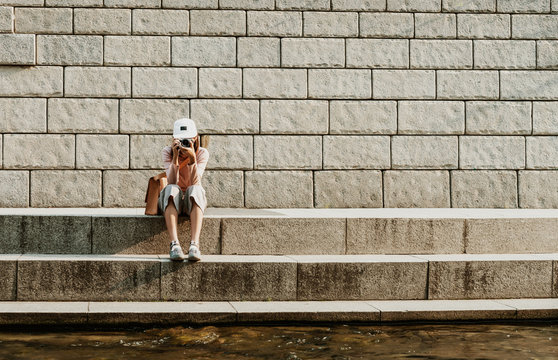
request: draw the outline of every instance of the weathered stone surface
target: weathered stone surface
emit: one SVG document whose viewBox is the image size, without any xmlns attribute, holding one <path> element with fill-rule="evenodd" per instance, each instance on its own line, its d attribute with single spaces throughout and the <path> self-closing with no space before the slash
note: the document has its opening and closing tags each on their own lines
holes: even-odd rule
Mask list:
<svg viewBox="0 0 558 360">
<path fill-rule="evenodd" d="M 358 13 L 354 12 L 304 12 L 304 36 L 313 37 L 357 37 L 359 32 L 358 25 Z"/>
<path fill-rule="evenodd" d="M 330 0 L 276 0 L 276 8 L 283 10 L 329 10 L 330 6 Z"/>
<path fill-rule="evenodd" d="M 330 134 L 394 134 L 397 130 L 397 103 L 394 101 L 330 101 Z"/>
<path fill-rule="evenodd" d="M 334 136 L 324 136 L 323 143 L 323 159 L 324 169 L 381 169 L 390 168 L 390 136 L 346 136 L 336 135 Z"/>
<path fill-rule="evenodd" d="M 499 95 L 499 75 L 498 71 L 482 70 L 439 70 L 437 73 L 437 96 L 441 99 L 498 99 Z"/>
<path fill-rule="evenodd" d="M 392 160 L 392 169 L 444 169 L 457 168 L 458 164 L 458 136 L 392 136 L 391 142 Z"/>
<path fill-rule="evenodd" d="M 369 170 L 360 170 L 348 171 L 318 171 L 314 172 L 314 191 L 315 207 L 320 208 L 373 208 L 382 207 L 382 176 L 381 171 Z"/>
<path fill-rule="evenodd" d="M 0 5 L 15 6 L 44 6 L 44 0 L 0 0 Z"/>
<path fill-rule="evenodd" d="M 372 86 L 371 71 L 363 69 L 310 69 L 308 72 L 308 96 L 312 98 L 326 98 L 330 99 L 357 98 L 370 98 L 372 95 Z"/>
<path fill-rule="evenodd" d="M 15 31 L 19 33 L 46 34 L 71 34 L 73 30 L 73 21 L 72 23 L 73 14 L 71 8 L 25 8 L 15 7 Z"/>
<path fill-rule="evenodd" d="M 0 324 L 10 326 L 24 326 L 28 327 L 43 326 L 47 325 L 54 326 L 63 324 L 68 325 L 85 325 L 88 321 L 88 310 L 89 302 L 26 302 L 10 301 L 2 303 L 2 309 L 0 313 Z"/>
<path fill-rule="evenodd" d="M 537 64 L 538 68 L 543 69 L 558 69 L 558 42 L 554 41 L 547 41 L 543 40 L 541 41 L 537 41 Z"/>
<path fill-rule="evenodd" d="M 328 131 L 328 101 L 286 100 L 264 100 L 260 102 L 261 104 L 261 134 L 326 134 Z"/>
<path fill-rule="evenodd" d="M 51 65 L 103 65 L 103 36 L 51 35 L 37 35 L 37 63 Z"/>
<path fill-rule="evenodd" d="M 256 100 L 208 100 L 196 99 L 191 101 L 191 117 L 196 120 L 199 133 L 228 134 L 242 134 L 257 133 L 259 129 L 259 102 Z"/>
<path fill-rule="evenodd" d="M 306 98 L 307 94 L 307 71 L 304 69 L 249 69 L 243 69 L 243 81 L 244 97 L 251 98 Z"/>
<path fill-rule="evenodd" d="M 118 116 L 118 100 L 114 99 L 71 99 L 69 98 L 61 99 L 52 98 L 48 100 L 48 131 L 59 133 L 114 133 L 118 132 L 119 125 Z"/>
<path fill-rule="evenodd" d="M 149 178 L 161 172 L 161 170 L 108 170 L 103 172 L 103 207 L 145 207 L 145 195 Z"/>
<path fill-rule="evenodd" d="M 443 14 L 415 13 L 415 38 L 456 38 L 456 14 Z"/>
<path fill-rule="evenodd" d="M 203 175 L 202 182 L 203 186 L 206 191 L 207 202 L 209 207 L 239 208 L 244 207 L 244 182 L 243 171 L 232 171 L 206 170 Z"/>
<path fill-rule="evenodd" d="M 345 219 L 341 218 L 269 218 L 246 218 L 242 219 L 228 218 L 222 218 L 222 254 L 243 254 L 256 255 L 261 254 L 272 255 L 295 254 L 345 254 Z"/>
<path fill-rule="evenodd" d="M 519 194 L 519 206 L 522 208 L 558 208 L 558 171 L 519 171 L 519 178 L 518 182 Z"/>
<path fill-rule="evenodd" d="M 516 312 L 516 317 L 519 319 L 542 319 L 546 318 L 553 319 L 558 315 L 558 303 L 557 299 L 502 299 L 497 302 L 514 308 Z M 555 269 L 556 267 L 556 261 L 555 263 Z"/>
<path fill-rule="evenodd" d="M 129 167 L 129 149 L 130 147 L 128 135 L 76 135 L 76 168 L 81 169 L 125 169 Z"/>
<path fill-rule="evenodd" d="M 460 168 L 465 169 L 520 169 L 525 167 L 525 139 L 521 136 L 463 136 L 459 138 L 460 143 L 459 160 Z"/>
<path fill-rule="evenodd" d="M 222 98 L 238 98 L 242 97 L 242 69 L 224 68 L 199 68 L 199 97 Z"/>
<path fill-rule="evenodd" d="M 33 170 L 31 173 L 31 207 L 101 207 L 101 171 L 93 170 Z"/>
<path fill-rule="evenodd" d="M 107 65 L 159 66 L 170 65 L 170 37 L 166 36 L 104 36 L 104 63 Z"/>
<path fill-rule="evenodd" d="M 128 67 L 65 67 L 65 76 L 64 83 L 66 96 L 87 97 L 129 97 L 131 93 L 131 69 Z"/>
<path fill-rule="evenodd" d="M 13 31 L 13 8 L 11 7 L 4 6 L 0 6 L 0 33 L 6 32 L 7 33 L 12 33 Z"/>
<path fill-rule="evenodd" d="M 227 66 L 232 67 L 236 66 L 236 39 L 231 37 L 172 37 L 172 66 L 189 66 L 218 67 Z"/>
<path fill-rule="evenodd" d="M 189 12 L 184 10 L 165 10 L 143 9 L 134 9 L 132 12 L 132 26 L 134 34 L 143 35 L 185 35 L 189 34 Z"/>
<path fill-rule="evenodd" d="M 455 12 L 496 12 L 496 0 L 480 0 L 472 2 L 466 2 L 459 0 L 443 0 L 442 3 L 442 11 Z"/>
<path fill-rule="evenodd" d="M 159 293 L 160 263 L 157 256 L 135 255 L 123 256 L 65 255 L 23 255 L 18 261 L 18 286 L 17 301 L 69 301 L 116 301 L 121 300 L 152 301 L 159 300 Z"/>
<path fill-rule="evenodd" d="M 51 66 L 31 67 L 0 66 L 0 96 L 62 96 L 63 86 L 63 68 Z"/>
<path fill-rule="evenodd" d="M 526 138 L 526 168 L 531 169 L 554 169 L 558 168 L 558 155 L 556 151 L 556 147 L 558 144 L 558 136 L 530 136 Z"/>
<path fill-rule="evenodd" d="M 275 6 L 274 0 L 220 0 L 219 3 L 221 9 L 236 9 L 257 10 L 273 10 Z"/>
<path fill-rule="evenodd" d="M 441 9 L 441 0 L 389 0 L 387 2 L 387 11 L 394 11 L 417 12 L 439 12 Z"/>
<path fill-rule="evenodd" d="M 131 10 L 127 9 L 74 9 L 74 30 L 76 34 L 88 34 L 125 35 L 131 33 Z"/>
<path fill-rule="evenodd" d="M 0 34 L 0 64 L 13 65 L 35 65 L 35 36 L 31 34 Z"/>
<path fill-rule="evenodd" d="M 161 300 L 168 300 L 211 301 L 252 300 L 296 300 L 297 287 L 297 264 L 291 259 L 286 257 L 268 256 L 247 257 L 227 256 L 214 257 L 207 255 L 202 262 L 194 263 L 185 262 L 177 263 L 163 258 L 161 264 Z"/>
<path fill-rule="evenodd" d="M 120 132 L 133 134 L 144 133 L 155 133 L 153 134 L 167 133 L 172 137 L 172 128 L 174 120 L 189 116 L 189 100 L 148 99 L 124 99 L 120 101 Z M 181 74 L 180 70 L 177 74 Z M 167 76 L 171 77 L 171 73 Z"/>
<path fill-rule="evenodd" d="M 226 10 L 192 10 L 190 13 L 190 34 L 206 36 L 211 35 L 229 35 L 231 36 L 246 35 L 246 11 Z"/>
<path fill-rule="evenodd" d="M 197 69 L 193 68 L 170 68 L 134 67 L 132 72 L 133 84 L 133 97 L 153 97 L 164 98 L 168 97 L 177 98 L 189 98 L 197 96 L 198 79 L 197 78 Z M 159 81 L 152 81 L 156 79 Z"/>
<path fill-rule="evenodd" d="M 19 133 L 32 132 L 46 132 L 46 99 L 42 99 L 38 98 L 34 99 L 24 98 L 0 98 L 0 109 L 3 109 L 0 113 L 0 132 L 4 133 L 15 132 Z"/>
<path fill-rule="evenodd" d="M 464 102 L 458 101 L 398 101 L 398 133 L 403 134 L 463 134 L 465 129 L 465 106 Z"/>
<path fill-rule="evenodd" d="M 409 68 L 409 40 L 405 39 L 354 39 L 350 38 L 346 40 L 346 55 L 347 67 L 368 68 Z"/>
<path fill-rule="evenodd" d="M 47 6 L 51 6 L 78 7 L 102 7 L 103 5 L 103 0 L 45 0 L 45 5 Z"/>
<path fill-rule="evenodd" d="M 398 171 L 384 171 L 384 207 L 393 208 L 408 207 L 412 208 L 417 207 L 433 207 L 437 208 L 444 207 L 450 207 L 449 171 L 437 170 L 430 171 L 412 170 L 406 170 Z"/>
<path fill-rule="evenodd" d="M 550 0 L 532 0 L 528 1 L 522 0 L 499 0 L 497 3 L 498 12 L 522 13 L 527 12 L 540 12 L 538 13 L 546 12 L 550 12 Z"/>
<path fill-rule="evenodd" d="M 253 169 L 254 154 L 253 153 L 253 137 L 248 135 L 215 135 L 211 137 L 211 144 L 210 148 L 211 154 L 211 159 L 207 165 L 207 169 Z"/>
<path fill-rule="evenodd" d="M 449 219 L 439 218 L 435 219 L 421 218 L 347 218 L 347 254 L 405 254 L 460 253 L 464 252 L 463 232 L 465 223 L 463 219 Z"/>
<path fill-rule="evenodd" d="M 171 144 L 172 136 L 166 135 L 130 135 L 130 169 L 163 169 L 162 152 L 163 147 Z"/>
<path fill-rule="evenodd" d="M 165 8 L 176 8 L 197 9 L 217 9 L 219 0 L 162 0 L 162 6 Z"/>
<path fill-rule="evenodd" d="M 237 62 L 239 67 L 280 67 L 280 39 L 276 38 L 244 37 L 240 37 L 237 42 Z"/>
<path fill-rule="evenodd" d="M 554 134 L 558 134 L 558 122 L 556 119 L 556 114 L 558 114 L 558 102 L 543 102 L 537 101 L 533 103 L 533 134 L 548 135 Z"/>
<path fill-rule="evenodd" d="M 257 135 L 254 138 L 254 169 L 320 169 L 322 166 L 322 136 L 305 136 L 265 135 L 261 136 Z"/>
<path fill-rule="evenodd" d="M 554 100 L 558 99 L 558 71 L 501 71 L 500 75 L 501 87 L 501 99 L 517 99 L 550 100 Z"/>
<path fill-rule="evenodd" d="M 290 257 L 298 261 L 298 283 L 297 300 L 337 300 L 388 299 L 425 299 L 427 282 L 427 262 L 408 256 L 388 257 L 380 255 L 355 255 L 351 256 L 327 255 L 296 255 Z"/>
<path fill-rule="evenodd" d="M 17 264 L 16 260 L 18 255 L 13 256 L 7 255 L 3 255 L 0 261 L 0 300 L 5 301 L 9 300 L 10 301 L 16 300 L 17 290 L 16 278 L 17 274 Z"/>
<path fill-rule="evenodd" d="M 475 41 L 474 52 L 474 60 L 475 68 L 482 69 L 515 69 L 536 68 L 537 58 L 535 41 L 519 40 L 479 40 Z"/>
<path fill-rule="evenodd" d="M 344 67 L 345 63 L 345 43 L 343 39 L 320 38 L 308 39 L 287 38 L 281 40 L 281 48 L 282 66 L 287 67 L 325 67 L 329 68 L 334 67 Z"/>
<path fill-rule="evenodd" d="M 104 5 L 107 7 L 136 7 L 140 8 L 147 7 L 151 8 L 154 7 L 160 7 L 160 0 L 104 0 Z"/>
<path fill-rule="evenodd" d="M 466 128 L 468 134 L 483 134 L 504 135 L 527 134 L 531 134 L 531 102 L 494 101 L 490 102 L 478 101 L 467 102 L 467 111 Z"/>
<path fill-rule="evenodd" d="M 434 70 L 373 70 L 373 97 L 377 99 L 434 99 L 436 95 L 436 75 Z"/>
<path fill-rule="evenodd" d="M 73 135 L 35 134 L 28 134 L 24 135 L 18 134 L 6 134 L 4 137 L 4 157 L 3 165 L 5 169 L 24 169 L 28 168 L 37 169 L 60 168 L 74 168 L 74 158 L 75 140 Z"/>
<path fill-rule="evenodd" d="M 410 40 L 410 67 L 418 69 L 471 69 L 473 64 L 473 48 L 471 40 Z"/>
<path fill-rule="evenodd" d="M 512 38 L 519 39 L 558 39 L 558 19 L 555 15 L 545 14 L 547 15 L 540 14 L 535 15 L 513 15 L 513 19 Z"/>
<path fill-rule="evenodd" d="M 0 183 L 7 184 L 12 184 L 9 186 L 0 187 L 0 207 L 29 207 L 29 172 L 25 171 L 10 171 L 4 170 L 0 172 Z"/>
<path fill-rule="evenodd" d="M 457 34 L 458 38 L 479 39 L 506 39 L 511 37 L 511 22 L 509 14 L 457 14 Z"/>
<path fill-rule="evenodd" d="M 283 37 L 294 36 L 301 36 L 303 30 L 302 25 L 303 21 L 301 12 L 296 12 L 288 11 L 283 12 L 277 11 L 249 11 L 247 14 L 247 18 L 248 36 L 279 36 Z"/>
<path fill-rule="evenodd" d="M 360 13 L 360 36 L 365 37 L 407 38 L 413 37 L 414 31 L 413 13 L 392 13 L 372 12 L 370 13 Z"/>
<path fill-rule="evenodd" d="M 250 208 L 308 208 L 313 207 L 312 194 L 312 171 L 245 171 L 245 207 Z"/>
<path fill-rule="evenodd" d="M 333 10 L 352 10 L 375 11 L 382 11 L 386 10 L 386 0 L 331 0 L 331 5 Z"/>
<path fill-rule="evenodd" d="M 452 207 L 465 208 L 516 208 L 518 205 L 517 190 L 517 175 L 515 171 L 491 171 L 475 170 L 473 171 L 453 171 L 451 177 Z"/>
</svg>

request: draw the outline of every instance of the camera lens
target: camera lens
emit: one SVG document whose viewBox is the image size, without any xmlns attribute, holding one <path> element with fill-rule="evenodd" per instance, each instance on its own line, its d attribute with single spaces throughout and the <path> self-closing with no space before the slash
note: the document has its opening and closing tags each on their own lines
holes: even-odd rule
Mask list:
<svg viewBox="0 0 558 360">
<path fill-rule="evenodd" d="M 181 139 L 181 143 L 183 147 L 190 147 L 190 139 Z"/>
</svg>

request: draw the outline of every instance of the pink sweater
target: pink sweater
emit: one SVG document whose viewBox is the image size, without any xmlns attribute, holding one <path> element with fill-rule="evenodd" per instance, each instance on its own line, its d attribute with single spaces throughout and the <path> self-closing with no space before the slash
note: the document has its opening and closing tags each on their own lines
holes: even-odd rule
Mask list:
<svg viewBox="0 0 558 360">
<path fill-rule="evenodd" d="M 209 157 L 209 152 L 207 149 L 200 146 L 196 154 L 196 163 L 189 165 L 185 165 L 180 169 L 179 174 L 178 184 L 184 192 L 187 188 L 192 185 L 201 185 L 201 179 Z M 168 178 L 170 174 L 170 167 L 172 163 L 172 148 L 169 146 L 165 146 L 162 151 L 162 156 L 165 170 Z"/>
</svg>

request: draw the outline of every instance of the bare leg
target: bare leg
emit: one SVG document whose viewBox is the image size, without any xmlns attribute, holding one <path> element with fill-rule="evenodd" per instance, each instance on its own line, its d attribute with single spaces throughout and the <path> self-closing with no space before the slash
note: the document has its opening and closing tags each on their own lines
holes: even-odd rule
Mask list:
<svg viewBox="0 0 558 360">
<path fill-rule="evenodd" d="M 199 244 L 199 240 L 202 226 L 203 217 L 203 213 L 201 209 L 197 204 L 191 196 L 192 202 L 192 209 L 190 214 L 191 230 L 191 242 Z"/>
<path fill-rule="evenodd" d="M 177 230 L 178 218 L 178 213 L 173 200 L 173 196 L 169 196 L 169 201 L 164 213 L 165 220 L 169 236 L 171 241 L 178 240 Z"/>
</svg>

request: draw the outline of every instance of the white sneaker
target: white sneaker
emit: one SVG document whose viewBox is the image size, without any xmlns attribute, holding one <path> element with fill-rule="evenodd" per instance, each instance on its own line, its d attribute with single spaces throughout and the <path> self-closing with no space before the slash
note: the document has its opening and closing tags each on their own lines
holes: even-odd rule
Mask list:
<svg viewBox="0 0 558 360">
<path fill-rule="evenodd" d="M 199 249 L 197 244 L 193 243 L 191 243 L 189 248 L 188 259 L 190 261 L 197 261 L 201 260 L 201 253 Z"/>
<path fill-rule="evenodd" d="M 181 261 L 185 259 L 185 256 L 179 243 L 171 242 L 170 247 L 170 259 L 176 261 Z"/>
</svg>

